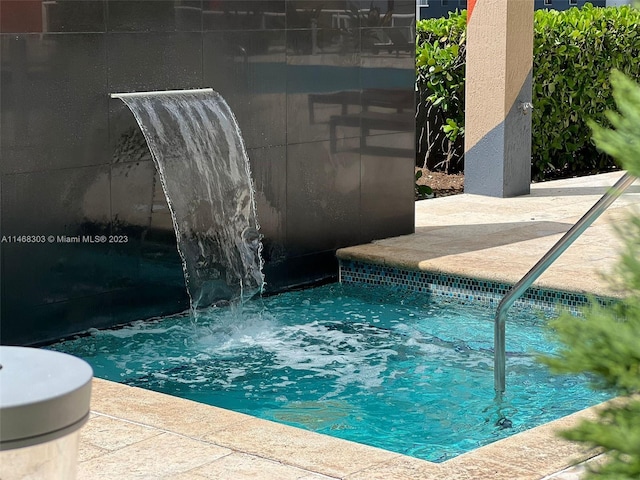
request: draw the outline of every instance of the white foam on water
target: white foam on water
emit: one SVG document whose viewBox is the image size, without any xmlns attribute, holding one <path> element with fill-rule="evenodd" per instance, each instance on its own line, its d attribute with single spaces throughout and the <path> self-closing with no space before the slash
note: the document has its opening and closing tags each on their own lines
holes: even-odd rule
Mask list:
<svg viewBox="0 0 640 480">
<path fill-rule="evenodd" d="M 124 327 L 119 329 L 98 331 L 97 335 L 111 336 L 122 339 L 134 337 L 134 336 L 142 334 L 147 335 L 157 335 L 164 334 L 181 329 L 181 327 L 175 325 L 170 327 L 146 328 L 141 328 L 141 326 Z"/>
</svg>

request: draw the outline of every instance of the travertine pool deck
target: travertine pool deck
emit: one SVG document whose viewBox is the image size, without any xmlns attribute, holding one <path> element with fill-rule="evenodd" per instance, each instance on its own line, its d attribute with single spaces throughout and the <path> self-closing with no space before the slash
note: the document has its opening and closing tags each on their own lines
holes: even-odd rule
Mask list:
<svg viewBox="0 0 640 480">
<path fill-rule="evenodd" d="M 361 480 L 452 480 L 575 479 L 577 473 L 566 468 L 598 454 L 557 438 L 553 433 L 595 413 L 592 408 L 499 441 L 440 464 L 436 464 L 173 397 L 103 380 L 95 379 L 93 386 L 91 419 L 81 432 L 77 479 L 163 479 L 188 480 L 219 479 L 297 480 L 330 479 Z M 500 199 L 466 195 L 424 201 L 416 203 L 416 233 L 341 250 L 339 256 L 398 266 L 515 283 L 622 174 L 611 174 L 533 185 L 531 195 L 509 199 Z M 612 225 L 621 223 L 630 210 L 640 202 L 640 185 L 634 184 L 535 284 L 551 288 L 607 295 L 616 295 L 600 273 L 612 271 L 620 244 L 613 232 Z"/>
<path fill-rule="evenodd" d="M 621 176 L 622 171 L 600 175 L 533 184 L 530 195 L 506 199 L 500 199 L 467 194 L 416 202 L 416 234 L 375 241 L 369 244 L 338 250 L 339 257 L 405 268 L 447 273 L 467 277 L 515 284 L 600 198 Z M 574 244 L 534 283 L 538 286 L 576 292 L 585 292 L 604 296 L 617 295 L 603 275 L 611 273 L 617 259 L 620 243 L 613 229 L 614 224 L 621 225 L 630 212 L 640 205 L 640 184 L 636 182 L 606 210 L 604 214 L 576 240 Z"/>
</svg>

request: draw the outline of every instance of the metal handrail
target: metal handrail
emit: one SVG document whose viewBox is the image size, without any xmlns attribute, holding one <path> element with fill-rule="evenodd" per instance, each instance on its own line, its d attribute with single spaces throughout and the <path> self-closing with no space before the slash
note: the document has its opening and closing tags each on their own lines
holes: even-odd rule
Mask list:
<svg viewBox="0 0 640 480">
<path fill-rule="evenodd" d="M 502 393 L 505 389 L 505 327 L 508 310 L 513 304 L 532 284 L 608 207 L 637 179 L 632 175 L 625 173 L 598 201 L 536 264 L 518 283 L 511 288 L 503 298 L 497 308 L 494 326 L 494 387 L 497 393 Z"/>
</svg>

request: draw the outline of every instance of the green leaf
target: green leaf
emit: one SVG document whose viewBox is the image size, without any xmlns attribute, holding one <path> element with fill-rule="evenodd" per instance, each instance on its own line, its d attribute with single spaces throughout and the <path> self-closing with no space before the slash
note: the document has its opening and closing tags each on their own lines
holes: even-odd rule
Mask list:
<svg viewBox="0 0 640 480">
<path fill-rule="evenodd" d="M 538 359 L 557 373 L 588 373 L 595 387 L 622 396 L 601 409 L 595 421 L 584 421 L 576 427 L 561 433 L 566 438 L 606 452 L 605 462 L 587 473 L 586 479 L 613 480 L 628 480 L 640 478 L 640 378 L 640 216 L 631 215 L 628 221 L 619 223 L 618 231 L 624 244 L 615 275 L 615 287 L 625 295 L 618 303 L 604 307 L 594 301 L 584 312 L 584 319 L 565 314 L 549 323 L 554 336 L 560 341 L 561 347 L 556 356 L 541 355 Z M 595 142 L 599 148 L 609 153 L 628 170 L 636 175 L 640 174 L 640 86 L 617 70 L 610 75 L 614 96 L 619 113 L 607 112 L 613 128 L 606 128 L 591 120 Z"/>
</svg>

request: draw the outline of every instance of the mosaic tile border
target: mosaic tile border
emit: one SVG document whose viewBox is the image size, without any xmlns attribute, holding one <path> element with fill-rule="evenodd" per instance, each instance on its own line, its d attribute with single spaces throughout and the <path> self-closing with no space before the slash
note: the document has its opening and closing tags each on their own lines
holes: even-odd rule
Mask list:
<svg viewBox="0 0 640 480">
<path fill-rule="evenodd" d="M 425 293 L 439 297 L 466 302 L 470 302 L 496 308 L 503 297 L 511 288 L 513 284 L 464 277 L 438 272 L 419 271 L 357 261 L 340 259 L 339 264 L 340 283 L 378 285 L 404 288 L 411 291 Z M 580 308 L 589 303 L 589 296 L 580 293 L 531 287 L 513 305 L 531 307 L 547 311 L 553 311 L 559 308 L 568 310 L 573 313 L 579 313 Z M 603 298 L 595 298 L 599 303 L 604 305 L 612 303 L 615 299 Z"/>
</svg>

